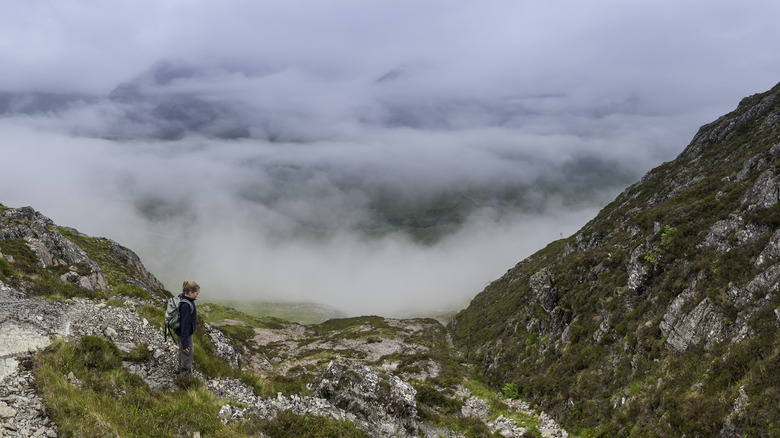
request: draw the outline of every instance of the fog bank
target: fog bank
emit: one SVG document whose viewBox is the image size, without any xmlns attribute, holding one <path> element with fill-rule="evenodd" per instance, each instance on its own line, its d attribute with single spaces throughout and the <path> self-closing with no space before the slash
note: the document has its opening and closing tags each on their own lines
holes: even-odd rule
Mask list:
<svg viewBox="0 0 780 438">
<path fill-rule="evenodd" d="M 266 2 L 245 0 L 97 2 L 76 0 L 65 3 L 10 1 L 0 17 L 0 61 L 5 68 L 0 74 L 0 203 L 15 207 L 30 205 L 56 221 L 91 235 L 109 237 L 138 252 L 147 267 L 175 292 L 185 278 L 200 282 L 205 300 L 233 299 L 306 301 L 330 305 L 347 313 L 416 314 L 461 308 L 490 281 L 552 240 L 571 235 L 620 192 L 652 168 L 679 155 L 699 127 L 734 108 L 742 97 L 775 86 L 780 65 L 775 42 L 780 40 L 780 3 L 770 0 L 737 3 L 667 0 L 624 2 L 614 0 L 546 2 L 503 0 L 489 3 L 455 0 L 358 2 L 354 0 Z"/>
</svg>

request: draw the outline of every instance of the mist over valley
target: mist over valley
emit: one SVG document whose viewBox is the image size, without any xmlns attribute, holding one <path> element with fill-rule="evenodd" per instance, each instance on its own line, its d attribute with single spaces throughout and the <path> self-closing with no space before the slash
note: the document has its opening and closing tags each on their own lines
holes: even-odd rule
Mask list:
<svg viewBox="0 0 780 438">
<path fill-rule="evenodd" d="M 0 76 L 0 202 L 12 207 L 32 205 L 57 222 L 129 245 L 171 291 L 185 279 L 198 280 L 208 301 L 308 302 L 331 307 L 342 314 L 425 315 L 462 309 L 476 293 L 518 261 L 554 240 L 569 236 L 649 169 L 676 156 L 701 124 L 730 109 L 737 98 L 774 83 L 777 64 L 771 51 L 744 52 L 776 31 L 765 10 L 776 6 L 743 6 L 724 12 L 692 5 L 673 5 L 678 15 L 661 13 L 658 5 L 588 7 L 572 4 L 564 15 L 554 7 L 505 2 L 498 8 L 460 2 L 419 7 L 408 2 L 368 6 L 344 0 L 331 5 L 255 5 L 236 1 L 221 9 L 208 4 L 162 6 L 142 1 L 143 17 L 132 8 L 100 6 L 102 20 L 89 20 L 71 10 L 27 5 L 2 20 L 8 36 L 29 46 L 0 52 L 5 65 L 16 66 Z M 674 37 L 676 52 L 660 42 Z M 680 20 L 695 10 L 697 21 Z"/>
</svg>

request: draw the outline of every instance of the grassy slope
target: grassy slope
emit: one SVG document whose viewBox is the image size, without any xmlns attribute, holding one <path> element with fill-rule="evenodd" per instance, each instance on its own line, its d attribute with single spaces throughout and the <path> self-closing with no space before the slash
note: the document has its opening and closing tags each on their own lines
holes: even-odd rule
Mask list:
<svg viewBox="0 0 780 438">
<path fill-rule="evenodd" d="M 173 391 L 155 391 L 149 388 L 141 378 L 129 372 L 122 365 L 122 360 L 134 360 L 133 355 L 124 355 L 109 340 L 86 336 L 77 344 L 71 345 L 59 340 L 36 358 L 34 367 L 37 384 L 49 412 L 58 427 L 59 435 L 65 437 L 145 436 L 166 437 L 190 436 L 197 431 L 205 436 L 224 437 L 256 436 L 258 430 L 275 437 L 367 437 L 366 433 L 356 428 L 352 423 L 313 416 L 304 416 L 286 413 L 272 420 L 250 417 L 243 422 L 223 425 L 217 415 L 224 402 L 207 391 L 199 380 L 193 378 L 178 380 L 179 387 Z"/>
<path fill-rule="evenodd" d="M 704 148 L 696 159 L 683 157 L 659 167 L 604 209 L 577 234 L 602 242 L 599 246 L 566 255 L 565 246 L 577 247 L 575 237 L 555 242 L 527 259 L 485 289 L 457 318 L 453 326 L 456 342 L 467 350 L 470 359 L 481 366 L 492 386 L 515 381 L 523 394 L 585 434 L 653 436 L 711 436 L 719 432 L 742 387 L 750 401 L 744 411 L 730 420 L 749 435 L 780 434 L 780 423 L 772 412 L 780 400 L 780 343 L 771 310 L 779 305 L 777 294 L 772 295 L 771 302 L 748 322 L 756 336 L 737 344 L 723 343 L 706 352 L 701 346 L 679 355 L 668 350 L 658 325 L 672 300 L 697 277 L 697 291 L 717 305 L 728 322 L 739 316 L 725 293 L 728 284 L 744 285 L 759 272 L 753 263 L 772 233 L 747 246 L 724 254 L 697 248 L 712 224 L 739 210 L 739 198 L 753 184 L 760 171 L 742 182 L 734 179 L 746 160 L 778 142 L 778 126 L 754 125 L 741 126 L 728 141 Z M 631 252 L 642 242 L 656 249 L 657 264 L 647 266 L 652 272 L 645 292 L 638 294 L 628 291 L 626 269 Z M 530 276 L 548 266 L 560 295 L 555 316 L 548 314 L 534 298 L 529 285 Z M 776 229 L 780 226 L 780 205 L 746 214 L 746 221 Z M 662 245 L 660 233 L 654 233 L 655 223 L 677 229 L 669 243 Z M 570 321 L 568 344 L 563 342 L 552 324 L 557 320 Z M 676 195 L 659 204 L 651 201 L 676 190 L 669 181 L 697 181 L 688 187 L 678 187 Z M 769 93 L 745 99 L 732 116 L 740 116 Z M 615 333 L 595 343 L 600 324 L 605 322 Z M 777 159 L 767 166 L 780 168 Z"/>
</svg>

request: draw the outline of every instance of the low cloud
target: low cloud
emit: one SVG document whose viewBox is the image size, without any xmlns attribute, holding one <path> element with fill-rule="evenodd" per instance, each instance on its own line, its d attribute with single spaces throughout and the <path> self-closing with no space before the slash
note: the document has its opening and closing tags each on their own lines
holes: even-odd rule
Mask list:
<svg viewBox="0 0 780 438">
<path fill-rule="evenodd" d="M 562 2 L 500 1 L 489 5 L 465 1 L 326 2 L 133 2 L 132 7 L 75 0 L 66 4 L 14 3 L 0 18 L 0 34 L 9 44 L 0 51 L 0 112 L 0 202 L 10 206 L 31 205 L 61 224 L 114 239 L 138 252 L 151 270 L 172 290 L 185 278 L 198 280 L 214 299 L 298 300 L 329 304 L 350 314 L 424 312 L 460 308 L 488 282 L 553 239 L 572 234 L 613 197 L 653 167 L 678 155 L 699 126 L 734 108 L 741 97 L 770 88 L 776 83 L 779 2 L 767 1 L 714 6 L 711 2 Z"/>
<path fill-rule="evenodd" d="M 604 131 L 593 136 L 569 126 L 567 132 L 522 126 L 479 126 L 454 129 L 417 129 L 356 122 L 337 138 L 285 143 L 261 138 L 223 139 L 189 131 L 182 138 L 167 140 L 138 134 L 138 139 L 112 138 L 126 105 L 101 100 L 64 111 L 13 115 L 0 120 L 5 145 L 0 174 L 14 185 L 0 191 L 4 204 L 12 206 L 31 205 L 61 223 L 91 234 L 109 237 L 137 251 L 149 268 L 173 291 L 184 277 L 197 279 L 214 300 L 302 301 L 326 304 L 349 314 L 410 315 L 460 309 L 489 282 L 521 259 L 555 239 L 572 234 L 629 183 L 633 182 L 657 156 L 660 146 L 673 150 L 670 140 L 678 140 L 679 133 L 656 126 L 639 134 L 651 118 L 623 115 L 621 122 L 580 119 L 584 131 Z M 458 216 L 423 211 L 421 220 L 451 220 L 437 223 L 442 232 L 432 241 L 423 242 L 404 231 L 409 206 L 429 205 L 438 197 L 450 207 L 452 199 L 460 199 L 469 206 Z M 121 131 L 150 129 L 144 121 L 120 126 Z M 393 208 L 403 207 L 402 217 L 393 219 Z M 624 129 L 608 129 L 613 122 Z M 638 130 L 624 128 L 633 123 Z"/>
</svg>

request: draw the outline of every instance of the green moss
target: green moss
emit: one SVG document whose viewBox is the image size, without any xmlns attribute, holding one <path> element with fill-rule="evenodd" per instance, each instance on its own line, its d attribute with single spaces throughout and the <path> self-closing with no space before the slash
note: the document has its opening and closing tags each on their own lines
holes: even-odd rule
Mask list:
<svg viewBox="0 0 780 438">
<path fill-rule="evenodd" d="M 244 342 L 251 339 L 256 335 L 253 329 L 248 327 L 236 325 L 222 325 L 217 327 L 221 331 L 229 338 Z"/>
<path fill-rule="evenodd" d="M 366 432 L 359 429 L 352 423 L 345 421 L 339 421 L 312 415 L 300 415 L 287 411 L 281 411 L 273 419 L 265 420 L 261 420 L 256 423 L 256 427 L 266 435 L 277 438 L 298 438 L 302 437 L 323 438 L 368 438 L 369 436 Z"/>
<path fill-rule="evenodd" d="M 123 354 L 123 360 L 135 362 L 144 362 L 152 359 L 153 354 L 146 342 L 137 345 L 133 350 L 128 353 Z"/>
<path fill-rule="evenodd" d="M 138 309 L 138 313 L 153 325 L 154 325 L 162 329 L 165 311 L 166 310 L 159 306 L 145 305 Z"/>
<path fill-rule="evenodd" d="M 396 333 L 398 329 L 389 326 L 384 318 L 377 316 L 361 316 L 352 318 L 339 318 L 331 319 L 320 324 L 314 325 L 309 327 L 318 335 L 323 336 L 331 336 L 337 334 L 341 338 L 347 339 L 364 338 L 371 336 L 381 335 L 387 333 Z"/>
<path fill-rule="evenodd" d="M 121 300 L 117 298 L 112 298 L 108 300 L 104 303 L 108 306 L 115 307 L 124 307 L 124 302 Z"/>
<path fill-rule="evenodd" d="M 0 277 L 5 278 L 11 277 L 13 276 L 15 272 L 8 261 L 4 258 L 0 258 Z"/>
<path fill-rule="evenodd" d="M 520 399 L 520 393 L 517 384 L 512 383 L 508 383 L 502 387 L 502 392 L 506 398 L 513 399 Z"/>
<path fill-rule="evenodd" d="M 139 298 L 147 300 L 151 299 L 151 295 L 144 289 L 136 285 L 130 284 L 121 284 L 113 288 L 116 293 L 120 295 Z"/>
<path fill-rule="evenodd" d="M 22 274 L 33 275 L 41 273 L 43 268 L 39 266 L 39 259 L 26 243 L 23 239 L 9 239 L 0 242 L 0 250 L 3 254 L 12 256 L 14 270 Z"/>
</svg>

